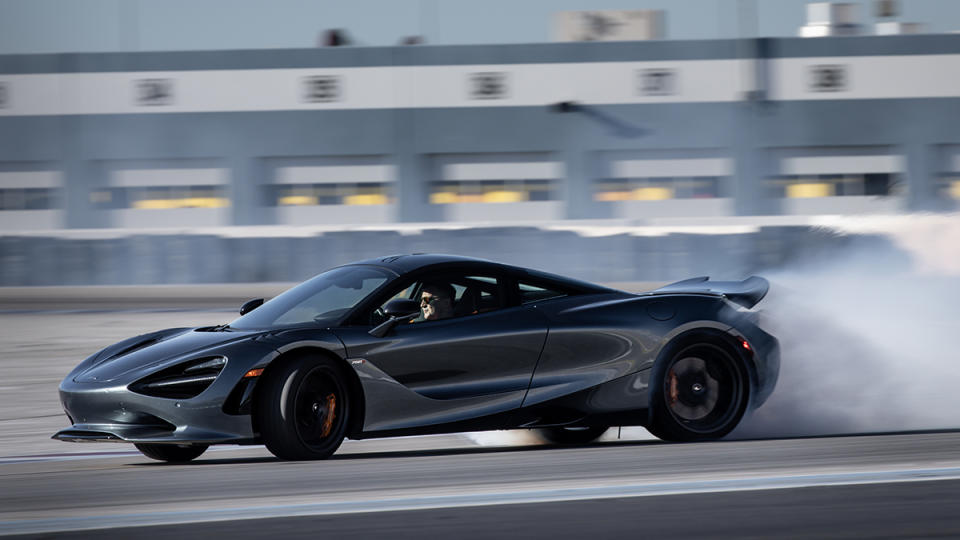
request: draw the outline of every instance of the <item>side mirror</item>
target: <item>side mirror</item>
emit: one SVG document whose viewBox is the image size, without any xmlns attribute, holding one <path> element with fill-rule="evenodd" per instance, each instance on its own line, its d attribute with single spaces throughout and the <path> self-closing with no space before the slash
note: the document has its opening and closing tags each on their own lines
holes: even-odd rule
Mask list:
<svg viewBox="0 0 960 540">
<path fill-rule="evenodd" d="M 241 316 L 252 311 L 264 303 L 264 298 L 259 298 L 248 301 L 241 306 L 240 311 Z"/>
<path fill-rule="evenodd" d="M 420 313 L 420 303 L 414 300 L 408 299 L 395 299 L 388 302 L 384 307 L 385 314 L 389 317 L 395 317 L 399 318 L 414 317 Z"/>
<path fill-rule="evenodd" d="M 419 315 L 420 311 L 420 306 L 417 301 L 408 299 L 395 299 L 388 302 L 384 307 L 384 312 L 389 318 L 385 321 L 368 332 L 371 336 L 382 338 L 401 321 Z"/>
</svg>

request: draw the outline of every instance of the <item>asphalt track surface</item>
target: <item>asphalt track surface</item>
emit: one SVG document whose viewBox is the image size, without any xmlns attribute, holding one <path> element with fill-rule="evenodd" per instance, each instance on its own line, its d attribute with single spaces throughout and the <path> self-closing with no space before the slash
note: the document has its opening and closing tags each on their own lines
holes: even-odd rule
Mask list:
<svg viewBox="0 0 960 540">
<path fill-rule="evenodd" d="M 123 444 L 71 444 L 48 440 L 50 434 L 66 425 L 56 398 L 56 383 L 84 356 L 122 337 L 161 327 L 225 322 L 233 317 L 221 311 L 34 313 L 19 310 L 0 314 L 0 343 L 5 373 L 0 392 L 0 535 L 75 538 L 311 537 L 334 538 L 576 538 L 593 537 L 748 538 L 795 537 L 840 538 L 960 538 L 960 432 L 948 431 L 673 444 L 652 440 L 633 429 L 619 441 L 614 430 L 603 442 L 581 447 L 535 445 L 522 435 L 469 437 L 456 435 L 347 442 L 331 460 L 320 462 L 285 462 L 274 459 L 262 446 L 213 449 L 191 464 L 168 465 L 150 461 Z"/>
<path fill-rule="evenodd" d="M 164 465 L 136 455 L 61 460 L 47 458 L 13 459 L 0 464 L 0 534 L 61 535 L 65 537 L 185 537 L 216 535 L 257 539 L 266 535 L 350 537 L 530 537 L 581 538 L 586 535 L 692 538 L 807 537 L 860 538 L 957 537 L 960 533 L 960 433 L 924 433 L 869 436 L 678 444 L 649 441 L 605 442 L 578 448 L 543 446 L 484 447 L 444 446 L 451 441 L 438 440 L 411 450 L 383 450 L 398 441 L 364 441 L 345 446 L 333 459 L 322 462 L 281 462 L 260 448 L 212 452 L 187 465 Z"/>
</svg>

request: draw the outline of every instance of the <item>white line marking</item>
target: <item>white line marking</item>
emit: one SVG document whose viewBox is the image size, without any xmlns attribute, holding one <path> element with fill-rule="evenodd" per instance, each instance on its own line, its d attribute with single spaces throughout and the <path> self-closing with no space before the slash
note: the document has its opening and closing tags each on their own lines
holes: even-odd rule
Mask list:
<svg viewBox="0 0 960 540">
<path fill-rule="evenodd" d="M 767 490 L 776 490 L 812 487 L 960 480 L 960 467 L 921 469 L 765 477 L 610 486 L 473 493 L 451 496 L 430 496 L 350 500 L 323 503 L 243 507 L 192 511 L 172 511 L 45 519 L 5 521 L 0 522 L 0 535 L 49 533 L 73 531 L 257 519 L 439 509 L 484 506 L 559 502 L 581 500 Z"/>
</svg>

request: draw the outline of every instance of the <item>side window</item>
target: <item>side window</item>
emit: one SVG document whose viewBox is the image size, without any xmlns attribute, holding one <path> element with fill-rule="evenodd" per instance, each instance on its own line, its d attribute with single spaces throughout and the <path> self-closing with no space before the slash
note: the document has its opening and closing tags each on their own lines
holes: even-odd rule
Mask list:
<svg viewBox="0 0 960 540">
<path fill-rule="evenodd" d="M 414 294 L 418 289 L 419 285 L 418 283 L 414 283 L 399 291 L 385 302 L 381 307 L 385 307 L 386 303 L 391 300 L 398 299 L 407 299 L 414 298 Z"/>
<path fill-rule="evenodd" d="M 499 278 L 487 275 L 467 274 L 439 274 L 425 277 L 403 289 L 389 299 L 406 298 L 419 301 L 421 309 L 420 315 L 410 322 L 417 323 L 470 316 L 496 310 L 504 307 L 503 282 Z M 371 323 L 376 324 L 380 319 L 387 302 L 384 302 L 371 318 Z"/>
<path fill-rule="evenodd" d="M 420 282 L 414 282 L 397 291 L 379 305 L 367 316 L 370 326 L 376 326 L 386 321 L 388 317 L 385 315 L 386 305 L 391 301 L 397 299 L 419 299 L 418 291 L 421 286 Z"/>
<path fill-rule="evenodd" d="M 553 289 L 522 281 L 518 281 L 521 304 L 527 304 L 531 303 L 559 297 L 567 296 L 567 293 L 558 289 Z"/>
<path fill-rule="evenodd" d="M 492 311 L 504 307 L 503 295 L 500 281 L 496 278 L 483 276 L 465 276 L 464 280 L 458 284 L 464 289 L 458 294 L 458 304 L 463 314 L 472 314 Z M 455 283 L 455 288 L 459 285 Z"/>
</svg>

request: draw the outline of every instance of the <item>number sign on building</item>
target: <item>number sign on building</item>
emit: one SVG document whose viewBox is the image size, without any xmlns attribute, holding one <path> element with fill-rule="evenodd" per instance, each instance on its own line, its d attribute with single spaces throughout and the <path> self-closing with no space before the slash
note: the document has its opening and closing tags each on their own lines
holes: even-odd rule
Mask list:
<svg viewBox="0 0 960 540">
<path fill-rule="evenodd" d="M 473 100 L 484 100 L 505 99 L 509 96 L 508 81 L 507 73 L 503 72 L 476 72 L 469 75 L 469 98 Z"/>
<path fill-rule="evenodd" d="M 342 100 L 342 86 L 340 77 L 332 75 L 319 75 L 304 78 L 304 101 L 310 103 L 328 103 Z"/>
<path fill-rule="evenodd" d="M 814 65 L 809 67 L 809 88 L 811 92 L 837 92 L 846 90 L 848 85 L 847 66 L 836 64 L 827 64 L 823 65 Z"/>
<path fill-rule="evenodd" d="M 671 69 L 658 68 L 638 70 L 638 94 L 646 96 L 662 96 L 673 95 L 677 93 L 677 78 L 676 71 Z"/>
<path fill-rule="evenodd" d="M 135 85 L 135 103 L 140 106 L 159 106 L 172 105 L 174 98 L 174 80 L 167 78 L 151 78 L 149 79 L 141 79 L 134 81 Z"/>
</svg>

